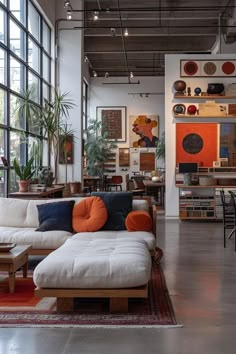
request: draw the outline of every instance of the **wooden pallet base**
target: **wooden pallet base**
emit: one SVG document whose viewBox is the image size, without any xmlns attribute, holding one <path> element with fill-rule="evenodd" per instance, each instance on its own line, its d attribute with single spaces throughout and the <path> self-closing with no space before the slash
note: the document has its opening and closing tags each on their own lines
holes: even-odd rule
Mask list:
<svg viewBox="0 0 236 354">
<path fill-rule="evenodd" d="M 80 298 L 78 297 L 89 298 L 110 298 L 110 312 L 128 312 L 128 298 L 148 298 L 148 284 L 141 286 L 133 288 L 119 289 L 63 289 L 35 288 L 35 297 L 57 297 L 57 311 L 62 312 L 66 311 L 70 312 L 74 311 L 74 298 Z"/>
</svg>

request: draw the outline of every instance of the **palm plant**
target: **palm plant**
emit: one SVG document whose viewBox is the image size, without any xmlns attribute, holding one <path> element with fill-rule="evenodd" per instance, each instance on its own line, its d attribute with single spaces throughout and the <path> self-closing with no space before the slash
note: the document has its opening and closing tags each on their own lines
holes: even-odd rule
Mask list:
<svg viewBox="0 0 236 354">
<path fill-rule="evenodd" d="M 86 154 L 86 163 L 87 173 L 91 176 L 102 176 L 104 172 L 104 165 L 109 158 L 111 153 L 117 146 L 116 142 L 109 140 L 108 136 L 108 132 L 102 129 L 102 122 L 95 119 L 89 121 L 89 127 L 84 131 L 85 137 L 85 144 L 84 146 Z"/>
<path fill-rule="evenodd" d="M 69 110 L 75 107 L 75 105 L 72 100 L 68 98 L 68 92 L 61 93 L 55 89 L 54 95 L 54 99 L 50 102 L 44 100 L 44 106 L 39 106 L 34 103 L 32 99 L 34 95 L 33 89 L 29 89 L 24 92 L 23 100 L 19 100 L 17 108 L 19 114 L 25 114 L 28 118 L 33 126 L 39 126 L 42 130 L 43 136 L 47 138 L 48 144 L 48 162 L 50 166 L 51 156 L 53 153 L 54 159 L 54 169 L 55 179 L 57 179 L 58 150 L 59 146 L 59 132 L 60 128 L 63 123 L 63 119 L 69 119 Z"/>
</svg>

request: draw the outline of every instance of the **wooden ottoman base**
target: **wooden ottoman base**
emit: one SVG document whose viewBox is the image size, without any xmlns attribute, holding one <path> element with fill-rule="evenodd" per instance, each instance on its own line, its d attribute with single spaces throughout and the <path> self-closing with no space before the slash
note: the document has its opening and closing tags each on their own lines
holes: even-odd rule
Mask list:
<svg viewBox="0 0 236 354">
<path fill-rule="evenodd" d="M 57 311 L 61 312 L 64 311 L 74 311 L 74 298 L 80 298 L 78 297 L 89 298 L 110 298 L 110 312 L 128 312 L 128 298 L 148 298 L 148 284 L 141 286 L 132 288 L 120 289 L 70 289 L 42 288 L 44 289 L 38 288 L 35 289 L 35 297 L 57 297 Z"/>
</svg>

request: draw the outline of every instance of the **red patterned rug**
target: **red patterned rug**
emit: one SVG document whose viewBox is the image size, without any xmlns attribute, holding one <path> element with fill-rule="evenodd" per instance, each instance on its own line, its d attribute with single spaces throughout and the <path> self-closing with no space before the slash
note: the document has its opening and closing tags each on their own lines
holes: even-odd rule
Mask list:
<svg viewBox="0 0 236 354">
<path fill-rule="evenodd" d="M 57 313 L 55 310 L 55 299 L 49 298 L 44 298 L 40 301 L 34 301 L 33 290 L 34 287 L 32 279 L 27 280 L 27 287 L 22 291 L 23 280 L 18 278 L 16 281 L 16 291 L 7 298 L 5 293 L 0 295 L 0 327 L 101 327 L 121 327 L 125 326 L 130 327 L 174 327 L 179 326 L 176 321 L 173 309 L 162 269 L 160 265 L 154 265 L 150 284 L 149 299 L 129 299 L 129 313 L 113 314 L 109 313 L 108 299 L 75 299 L 76 311 L 72 313 Z M 4 296 L 4 303 L 2 303 L 1 296 Z M 16 302 L 19 301 L 18 308 Z"/>
</svg>

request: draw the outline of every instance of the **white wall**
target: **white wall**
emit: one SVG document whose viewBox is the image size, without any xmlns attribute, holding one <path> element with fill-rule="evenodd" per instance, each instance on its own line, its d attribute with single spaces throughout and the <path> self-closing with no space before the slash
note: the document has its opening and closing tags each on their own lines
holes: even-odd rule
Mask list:
<svg viewBox="0 0 236 354">
<path fill-rule="evenodd" d="M 81 157 L 82 135 L 81 129 L 82 105 L 82 65 L 83 61 L 82 56 L 82 32 L 74 30 L 66 31 L 61 30 L 59 37 L 59 59 L 58 63 L 59 67 L 59 79 L 58 84 L 60 88 L 61 92 L 70 92 L 69 97 L 73 100 L 76 105 L 75 109 L 70 110 L 70 118 L 67 124 L 71 124 L 71 128 L 75 130 L 74 151 L 74 165 L 68 165 L 68 178 L 67 182 L 74 181 L 81 181 L 82 172 L 81 163 Z M 65 165 L 59 165 L 58 178 L 61 183 L 65 182 Z"/>
<path fill-rule="evenodd" d="M 166 55 L 165 58 L 165 117 L 166 145 L 166 217 L 178 217 L 179 213 L 179 200 L 178 196 L 179 190 L 175 186 L 176 149 L 176 133 L 175 135 L 176 122 L 172 111 L 174 104 L 181 102 L 178 100 L 174 99 L 173 83 L 177 80 L 181 79 L 185 81 L 188 87 L 192 88 L 192 94 L 195 87 L 201 87 L 202 91 L 206 91 L 208 83 L 229 83 L 235 82 L 235 77 L 227 78 L 212 77 L 202 78 L 192 77 L 180 78 L 180 59 L 194 60 L 201 59 L 208 60 L 221 59 L 225 60 L 227 59 L 235 60 L 235 55 L 229 54 L 223 54 L 221 55 Z M 187 100 L 186 104 L 196 104 L 196 101 Z M 195 123 L 200 120 L 197 118 L 192 118 Z M 183 119 L 182 122 L 186 122 L 188 121 Z M 226 123 L 227 118 L 223 118 Z M 201 119 L 201 123 L 205 120 Z"/>
</svg>

